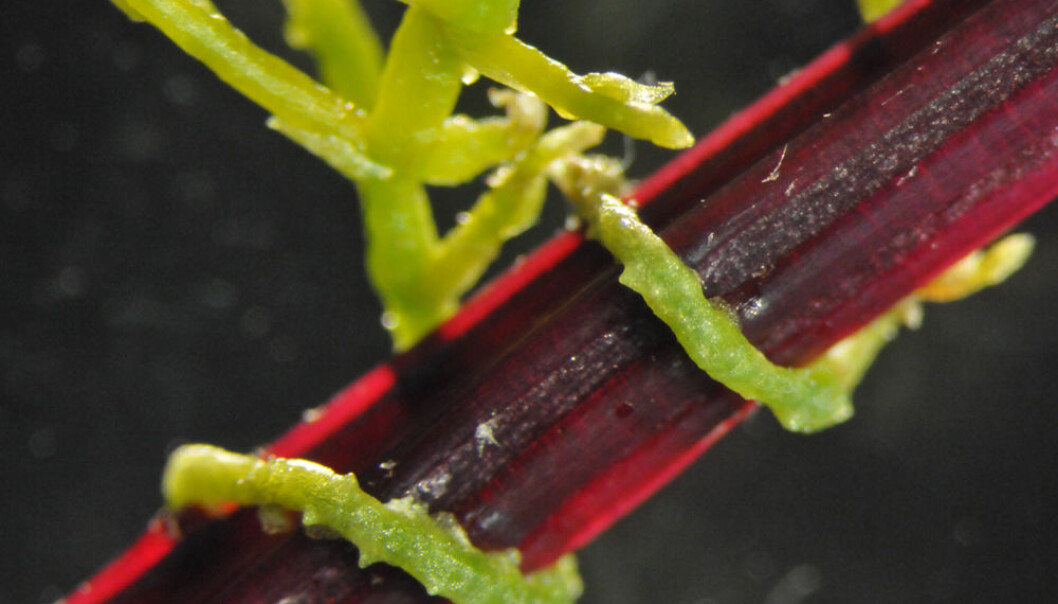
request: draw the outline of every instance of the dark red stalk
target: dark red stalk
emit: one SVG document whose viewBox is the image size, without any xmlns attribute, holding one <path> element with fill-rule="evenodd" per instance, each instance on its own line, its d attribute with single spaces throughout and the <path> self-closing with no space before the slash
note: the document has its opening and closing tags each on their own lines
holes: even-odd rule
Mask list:
<svg viewBox="0 0 1058 604">
<path fill-rule="evenodd" d="M 709 295 L 721 296 L 739 311 L 746 334 L 778 362 L 800 364 L 863 324 L 974 247 L 982 245 L 1058 195 L 1058 3 L 1053 0 L 938 1 L 917 2 L 831 51 L 639 188 L 645 216 L 701 275 Z M 330 403 L 314 421 L 297 426 L 268 449 L 276 455 L 309 457 L 342 471 L 357 471 L 365 488 L 384 499 L 412 492 L 436 509 L 454 512 L 481 548 L 521 547 L 527 570 L 546 564 L 565 551 L 581 546 L 657 489 L 753 408 L 697 370 L 639 299 L 616 282 L 617 269 L 603 250 L 568 233 L 555 239 L 468 304 L 466 310 L 420 346 L 369 373 Z M 206 522 L 189 514 L 181 518 L 182 539 L 171 538 L 160 523 L 119 560 L 71 597 L 70 602 L 262 602 L 303 595 L 333 602 L 404 602 L 425 599 L 422 589 L 400 572 L 389 568 L 356 569 L 355 548 L 337 541 L 311 541 L 301 534 L 263 535 L 252 512 L 242 511 L 225 520 Z M 479 446 L 474 437 L 476 425 L 489 420 L 499 445 Z"/>
</svg>

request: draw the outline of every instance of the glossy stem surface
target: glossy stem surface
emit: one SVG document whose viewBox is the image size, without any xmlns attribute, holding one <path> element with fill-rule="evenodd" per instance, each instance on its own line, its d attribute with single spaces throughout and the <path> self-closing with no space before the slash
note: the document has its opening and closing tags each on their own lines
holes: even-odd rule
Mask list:
<svg viewBox="0 0 1058 604">
<path fill-rule="evenodd" d="M 803 363 L 881 312 L 973 248 L 986 243 L 1058 195 L 1058 2 L 1051 0 L 940 1 L 911 3 L 826 54 L 640 187 L 643 215 L 703 278 L 708 295 L 722 297 L 738 312 L 748 337 L 778 363 Z M 699 371 L 637 296 L 616 283 L 617 270 L 605 250 L 564 233 L 469 302 L 464 311 L 419 346 L 359 379 L 310 421 L 294 428 L 268 448 L 275 455 L 307 457 L 341 471 L 356 471 L 365 489 L 382 499 L 413 493 L 434 509 L 454 512 L 479 548 L 521 547 L 525 568 L 537 568 L 588 541 L 663 485 L 753 408 Z M 266 536 L 250 510 L 216 522 L 183 515 L 181 540 L 168 537 L 160 523 L 127 553 L 75 594 L 68 602 L 269 602 L 311 596 L 334 602 L 409 602 L 427 599 L 420 587 L 398 570 L 379 566 L 358 570 L 354 547 L 340 541 L 313 541 L 300 532 Z M 496 442 L 479 439 L 481 425 L 487 425 Z"/>
</svg>

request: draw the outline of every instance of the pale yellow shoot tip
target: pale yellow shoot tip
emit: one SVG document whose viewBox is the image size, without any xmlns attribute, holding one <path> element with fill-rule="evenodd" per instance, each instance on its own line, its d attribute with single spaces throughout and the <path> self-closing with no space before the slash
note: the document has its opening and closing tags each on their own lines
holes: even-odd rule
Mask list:
<svg viewBox="0 0 1058 604">
<path fill-rule="evenodd" d="M 987 249 L 974 251 L 952 266 L 939 276 L 915 293 L 920 300 L 931 302 L 947 302 L 962 299 L 983 289 L 1003 282 L 1023 266 L 1031 254 L 1036 240 L 1029 234 L 1013 234 L 1005 237 Z"/>
</svg>

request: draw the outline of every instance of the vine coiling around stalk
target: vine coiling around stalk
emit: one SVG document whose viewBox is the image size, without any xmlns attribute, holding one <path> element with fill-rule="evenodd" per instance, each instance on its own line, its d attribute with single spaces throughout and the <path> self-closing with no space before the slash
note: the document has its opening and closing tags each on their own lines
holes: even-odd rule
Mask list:
<svg viewBox="0 0 1058 604">
<path fill-rule="evenodd" d="M 485 553 L 473 546 L 458 523 L 448 515 L 432 516 L 410 496 L 383 503 L 364 492 L 352 474 L 339 475 L 322 466 L 308 461 L 276 458 L 264 460 L 205 445 L 186 445 L 172 453 L 163 478 L 163 491 L 168 505 L 175 509 L 194 504 L 212 506 L 230 502 L 261 507 L 265 514 L 270 506 L 302 512 L 302 523 L 317 534 L 336 534 L 358 545 L 361 568 L 380 561 L 402 568 L 422 583 L 430 595 L 440 595 L 460 604 L 565 604 L 575 601 L 583 589 L 572 555 L 566 555 L 549 568 L 524 576 L 519 569 L 520 556 L 516 550 Z"/>
<path fill-rule="evenodd" d="M 624 265 L 621 282 L 641 295 L 701 369 L 742 396 L 768 405 L 786 428 L 810 433 L 851 417 L 851 392 L 879 351 L 901 325 L 917 325 L 921 302 L 955 299 L 1003 279 L 1023 264 L 1033 244 L 1027 236 L 1011 236 L 987 252 L 976 253 L 805 368 L 775 366 L 745 338 L 731 312 L 704 297 L 699 277 L 617 197 L 625 190 L 620 166 L 614 159 L 582 155 L 601 140 L 605 126 L 668 147 L 685 147 L 694 142 L 684 125 L 656 105 L 672 93 L 672 84 L 642 85 L 613 73 L 579 75 L 514 37 L 519 0 L 412 0 L 386 54 L 357 0 L 286 0 L 288 42 L 313 54 L 325 86 L 254 44 L 230 24 L 209 0 L 112 0 L 134 19 L 149 21 L 232 86 L 272 113 L 268 125 L 312 152 L 356 184 L 368 237 L 367 269 L 384 306 L 383 321 L 399 351 L 410 346 L 456 311 L 461 297 L 474 285 L 505 241 L 536 223 L 549 180 L 559 186 L 588 225 L 588 231 Z M 524 577 L 519 570 L 517 551 L 486 553 L 475 548 L 451 516 L 432 516 L 410 497 L 381 503 L 361 490 L 354 475 L 339 476 L 323 466 L 302 460 L 258 459 L 203 445 L 180 447 L 169 460 L 162 486 L 170 509 L 227 502 L 300 510 L 305 526 L 336 532 L 358 545 L 362 567 L 379 560 L 405 569 L 433 593 L 464 603 L 573 601 L 582 589 L 571 557 L 562 558 L 553 568 Z M 439 236 L 425 187 L 460 185 L 489 172 L 487 190 L 449 233 Z M 460 89 L 482 74 L 515 90 L 491 91 L 492 104 L 507 115 L 476 120 L 453 113 Z M 866 19 L 892 8 L 897 0 L 859 0 Z M 565 118 L 582 120 L 546 132 L 546 103 Z"/>
<path fill-rule="evenodd" d="M 732 313 L 720 303 L 705 299 L 699 275 L 683 263 L 662 239 L 640 221 L 634 209 L 617 198 L 618 165 L 608 158 L 574 159 L 553 165 L 554 178 L 578 212 L 588 222 L 588 234 L 596 239 L 625 267 L 619 281 L 642 296 L 653 312 L 670 328 L 691 359 L 711 377 L 748 400 L 754 400 L 769 407 L 786 430 L 812 433 L 842 422 L 852 416 L 851 394 L 884 345 L 894 338 L 900 326 L 916 327 L 921 321 L 921 302 L 946 302 L 960 299 L 988 286 L 1000 283 L 1020 268 L 1032 252 L 1033 238 L 1022 234 L 1008 236 L 985 251 L 974 252 L 860 330 L 838 343 L 805 368 L 794 368 L 775 365 L 743 335 Z"/>
</svg>

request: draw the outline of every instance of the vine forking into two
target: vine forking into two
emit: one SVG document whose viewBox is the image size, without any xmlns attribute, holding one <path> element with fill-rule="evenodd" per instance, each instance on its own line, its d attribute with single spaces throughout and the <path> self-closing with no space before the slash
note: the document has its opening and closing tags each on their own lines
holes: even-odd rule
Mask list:
<svg viewBox="0 0 1058 604">
<path fill-rule="evenodd" d="M 384 60 L 378 39 L 356 1 L 346 0 L 284 0 L 288 10 L 288 37 L 294 46 L 310 50 L 317 60 L 326 88 L 285 62 L 256 46 L 229 24 L 208 0 L 113 0 L 133 18 L 149 21 L 234 87 L 273 114 L 268 124 L 321 158 L 356 184 L 367 237 L 367 271 L 385 309 L 383 323 L 391 332 L 398 351 L 408 347 L 457 311 L 460 298 L 476 282 L 506 240 L 536 223 L 547 186 L 541 167 L 565 155 L 575 154 L 600 142 L 605 126 L 673 148 L 690 146 L 694 139 L 680 122 L 656 105 L 673 91 L 672 84 L 642 85 L 614 73 L 579 75 L 513 36 L 518 0 L 411 0 Z M 490 187 L 447 235 L 439 237 L 425 187 L 463 184 L 492 168 L 498 168 L 486 182 Z M 452 114 L 461 88 L 480 74 L 530 95 L 495 94 L 492 101 L 507 108 L 509 117 L 478 120 Z M 602 124 L 574 123 L 540 137 L 547 113 L 541 100 L 564 116 Z"/>
<path fill-rule="evenodd" d="M 616 74 L 577 75 L 514 37 L 518 0 L 411 0 L 387 57 L 356 0 L 287 0 L 289 42 L 314 54 L 326 87 L 255 45 L 229 24 L 208 0 L 112 0 L 131 17 L 151 22 L 230 84 L 273 113 L 269 125 L 309 150 L 356 183 L 368 236 L 367 271 L 386 308 L 383 320 L 399 350 L 406 348 L 451 315 L 504 243 L 536 222 L 549 178 L 563 190 L 596 238 L 625 266 L 620 281 L 642 296 L 703 370 L 741 395 L 768 405 L 787 429 L 814 432 L 851 416 L 850 393 L 878 351 L 902 323 L 915 324 L 920 300 L 957 297 L 1000 280 L 1021 265 L 1032 245 L 1028 237 L 1010 238 L 988 252 L 971 256 L 945 277 L 947 285 L 925 288 L 803 369 L 776 366 L 746 340 L 728 311 L 704 298 L 698 277 L 618 197 L 625 183 L 615 160 L 580 155 L 601 140 L 604 126 L 669 147 L 687 147 L 693 140 L 682 124 L 656 105 L 673 91 L 671 84 L 643 86 Z M 581 590 L 570 560 L 528 578 L 519 574 L 516 553 L 485 554 L 474 548 L 451 518 L 433 519 L 415 502 L 404 498 L 383 504 L 361 491 L 352 475 L 341 477 L 314 463 L 296 460 L 258 460 L 199 444 L 175 451 L 166 470 L 164 489 L 169 508 L 228 501 L 301 510 L 306 526 L 327 526 L 358 544 L 361 566 L 375 559 L 405 568 L 431 591 L 459 602 L 524 601 L 570 602 Z M 439 238 L 426 194 L 426 185 L 459 185 L 492 168 L 487 190 L 448 234 Z M 460 88 L 480 73 L 523 92 L 493 91 L 490 98 L 508 116 L 478 120 L 452 114 Z M 586 119 L 543 133 L 547 103 L 564 117 Z M 860 0 L 865 15 L 893 0 Z"/>
</svg>

